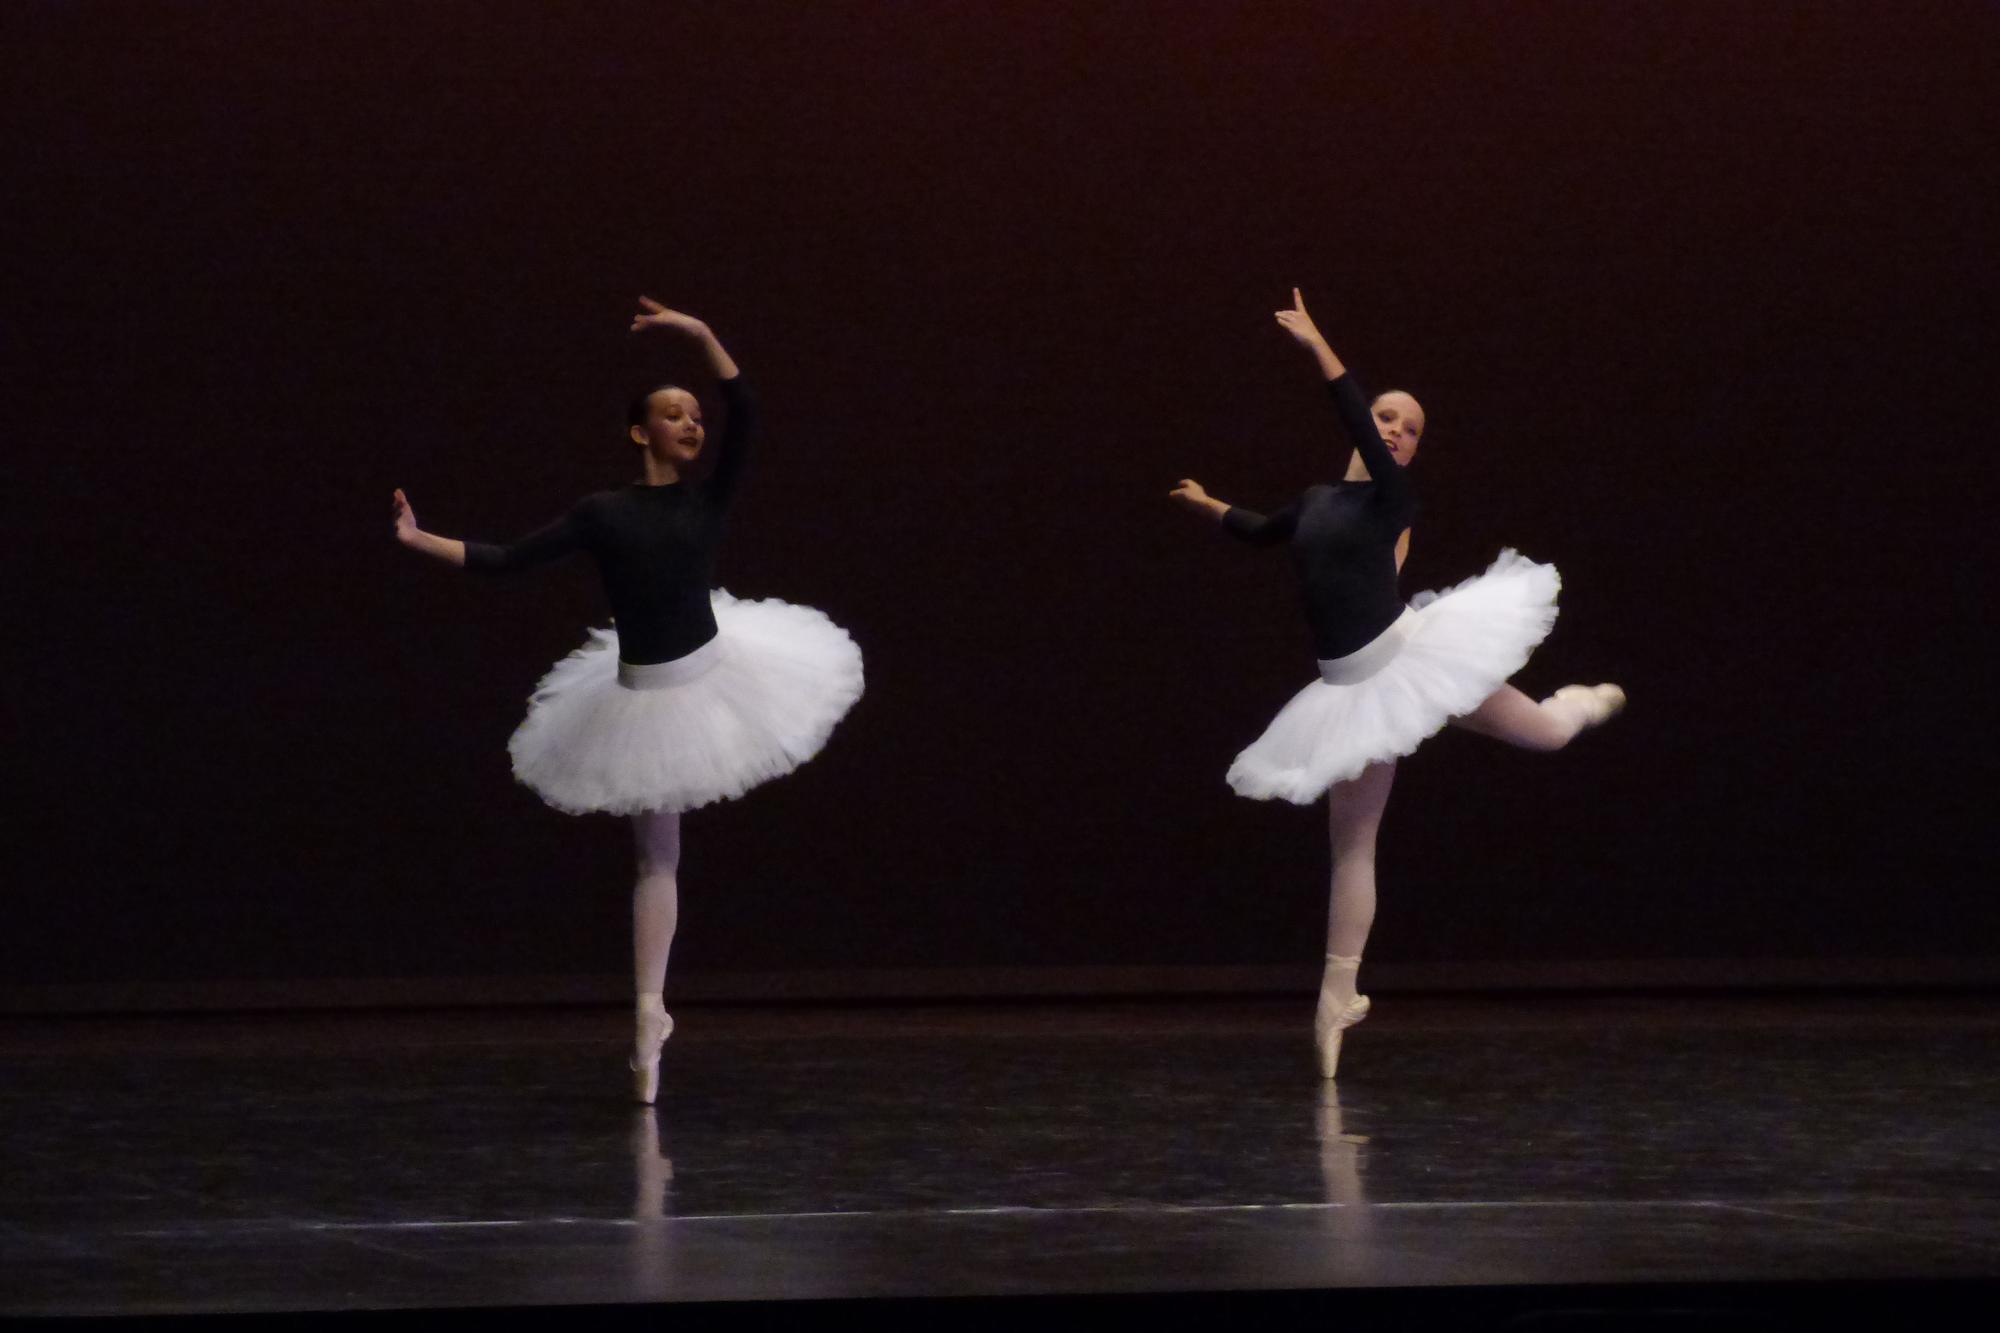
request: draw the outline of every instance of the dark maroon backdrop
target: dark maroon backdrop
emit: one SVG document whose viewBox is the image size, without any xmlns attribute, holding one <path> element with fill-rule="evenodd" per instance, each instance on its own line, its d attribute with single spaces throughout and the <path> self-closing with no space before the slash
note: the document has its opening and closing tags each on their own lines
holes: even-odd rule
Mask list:
<svg viewBox="0 0 2000 1333">
<path fill-rule="evenodd" d="M 744 801 L 690 817 L 682 970 L 1309 962 L 1324 909 L 1322 815 L 1232 798 L 1221 772 L 1312 668 L 1283 556 L 1236 549 L 1164 498 L 1183 474 L 1243 503 L 1274 502 L 1344 463 L 1310 365 L 1270 320 L 1293 282 L 1367 381 L 1413 389 L 1431 411 L 1410 587 L 1459 580 L 1511 543 L 1565 571 L 1563 620 L 1521 683 L 1621 679 L 1634 703 L 1617 726 L 1554 758 L 1448 733 L 1404 766 L 1384 837 L 1379 960 L 1784 959 L 1994 955 L 1993 758 L 1983 628 L 1992 588 L 1996 11 L 1990 4 L 1183 4 L 993 2 L 970 4 L 9 4 L 4 23 L 8 254 L 8 886 L 17 905 L 0 964 L 16 984 L 615 973 L 625 964 L 625 835 L 613 821 L 558 817 L 510 782 L 503 747 L 534 678 L 603 614 L 587 568 L 490 583 L 416 561 L 389 541 L 388 492 L 401 484 L 434 531 L 506 537 L 631 472 L 617 427 L 629 391 L 690 366 L 624 328 L 641 290 L 707 316 L 756 382 L 766 437 L 722 564 L 726 587 L 825 607 L 868 653 L 870 692 L 817 763 Z"/>
</svg>

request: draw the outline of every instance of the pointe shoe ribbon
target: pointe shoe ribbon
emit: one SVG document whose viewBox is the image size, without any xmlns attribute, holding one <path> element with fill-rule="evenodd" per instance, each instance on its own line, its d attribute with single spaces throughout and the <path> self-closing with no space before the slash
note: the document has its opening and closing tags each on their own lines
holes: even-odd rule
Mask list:
<svg viewBox="0 0 2000 1333">
<path fill-rule="evenodd" d="M 1352 991 L 1352 980 L 1362 964 L 1361 954 L 1343 955 L 1329 951 L 1326 956 L 1327 971 L 1323 980 L 1314 1023 L 1315 1042 L 1323 1078 L 1330 1080 L 1336 1076 L 1344 1031 L 1363 1020 L 1371 1010 L 1369 997 Z M 1337 999 L 1344 990 L 1348 996 L 1343 1002 Z"/>
</svg>

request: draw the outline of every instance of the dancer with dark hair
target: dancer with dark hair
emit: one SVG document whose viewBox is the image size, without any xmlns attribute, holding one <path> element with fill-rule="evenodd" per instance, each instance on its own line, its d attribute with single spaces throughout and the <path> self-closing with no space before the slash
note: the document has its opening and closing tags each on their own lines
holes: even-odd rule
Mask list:
<svg viewBox="0 0 2000 1333">
<path fill-rule="evenodd" d="M 640 454 L 641 480 L 587 497 L 549 525 L 509 545 L 494 545 L 439 537 L 421 530 L 404 492 L 394 492 L 395 536 L 407 547 L 444 562 L 487 573 L 515 572 L 585 551 L 596 561 L 616 628 L 598 631 L 542 678 L 509 745 L 515 775 L 558 811 L 625 815 L 633 821 L 638 867 L 633 901 L 636 1029 L 631 1065 L 636 1099 L 651 1104 L 657 1095 L 660 1050 L 674 1026 L 663 1005 L 664 980 L 678 917 L 678 870 L 682 812 L 743 793 L 810 760 L 863 690 L 862 656 L 847 634 L 819 611 L 774 600 L 740 601 L 711 586 L 716 554 L 748 457 L 754 407 L 736 365 L 705 323 L 643 296 L 631 331 L 667 330 L 700 343 L 727 411 L 717 464 L 704 481 L 688 475 L 707 438 L 700 402 L 686 389 L 665 385 L 634 400 L 628 435 Z"/>
<path fill-rule="evenodd" d="M 1395 584 L 1407 552 L 1415 502 L 1406 472 L 1426 427 L 1423 409 L 1411 395 L 1395 390 L 1368 401 L 1317 329 L 1295 287 L 1293 307 L 1275 314 L 1280 326 L 1314 355 L 1354 452 L 1340 483 L 1311 485 L 1295 502 L 1268 516 L 1216 501 L 1193 479 L 1183 479 L 1171 496 L 1218 519 L 1228 534 L 1253 546 L 1288 545 L 1299 577 L 1321 677 L 1294 696 L 1260 737 L 1235 758 L 1226 779 L 1241 796 L 1307 804 L 1327 795 L 1333 864 L 1326 961 L 1315 1019 L 1315 1039 L 1323 1076 L 1336 1077 L 1343 1032 L 1367 1016 L 1370 1001 L 1356 990 L 1356 977 L 1376 908 L 1375 846 L 1397 761 L 1449 722 L 1526 749 L 1554 751 L 1623 708 L 1626 696 L 1618 685 L 1566 686 L 1538 703 L 1507 683 L 1553 626 L 1560 583 L 1556 570 L 1506 549 L 1485 573 L 1440 593 L 1422 593 L 1405 606 Z"/>
</svg>

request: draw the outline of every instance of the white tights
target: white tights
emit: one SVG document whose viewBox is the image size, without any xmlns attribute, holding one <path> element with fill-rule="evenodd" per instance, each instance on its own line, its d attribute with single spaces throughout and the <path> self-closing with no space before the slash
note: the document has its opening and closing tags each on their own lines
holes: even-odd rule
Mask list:
<svg viewBox="0 0 2000 1333">
<path fill-rule="evenodd" d="M 648 996 L 657 998 L 662 991 L 678 918 L 677 872 L 681 846 L 679 812 L 652 811 L 633 816 L 637 870 L 633 899 L 633 923 L 635 991 L 642 1001 Z"/>
<path fill-rule="evenodd" d="M 1327 960 L 1320 1001 L 1338 1013 L 1356 994 L 1356 971 L 1376 913 L 1376 841 L 1395 771 L 1395 760 L 1373 763 L 1356 778 L 1334 785 L 1328 797 L 1329 828 L 1333 865 L 1327 936 Z M 1453 720 L 1456 725 L 1528 750 L 1549 751 L 1563 749 L 1592 719 L 1588 706 L 1574 700 L 1551 698 L 1537 703 L 1511 685 L 1503 685 L 1471 713 Z"/>
</svg>

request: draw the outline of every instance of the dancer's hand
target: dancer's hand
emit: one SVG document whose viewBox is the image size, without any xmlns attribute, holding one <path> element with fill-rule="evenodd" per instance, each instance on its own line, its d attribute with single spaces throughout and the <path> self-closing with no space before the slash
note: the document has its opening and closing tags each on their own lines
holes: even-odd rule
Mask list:
<svg viewBox="0 0 2000 1333">
<path fill-rule="evenodd" d="M 399 488 L 394 491 L 394 533 L 399 543 L 421 554 L 461 567 L 466 563 L 466 544 L 462 540 L 439 537 L 419 529 L 414 512 L 404 492 Z"/>
<path fill-rule="evenodd" d="M 649 328 L 662 328 L 696 336 L 709 334 L 708 326 L 696 317 L 669 308 L 647 296 L 642 295 L 638 298 L 642 310 L 634 316 L 630 331 L 641 332 Z"/>
<path fill-rule="evenodd" d="M 394 492 L 394 532 L 398 541 L 406 545 L 413 545 L 420 532 L 413 510 L 402 490 L 398 487 Z"/>
<path fill-rule="evenodd" d="M 707 324 L 694 316 L 669 308 L 647 296 L 640 296 L 641 311 L 634 316 L 630 331 L 637 333 L 653 328 L 665 329 L 695 338 L 702 346 L 711 371 L 721 380 L 730 380 L 738 377 L 739 369 Z"/>
<path fill-rule="evenodd" d="M 1294 301 L 1292 309 L 1274 312 L 1278 323 L 1298 342 L 1312 352 L 1326 379 L 1330 381 L 1339 379 L 1346 373 L 1344 367 L 1319 331 L 1306 309 L 1299 289 L 1295 286 L 1292 290 Z"/>
<path fill-rule="evenodd" d="M 1323 347 L 1327 344 L 1306 309 L 1299 289 L 1295 286 L 1292 290 L 1294 303 L 1292 308 L 1275 312 L 1278 323 L 1300 343 L 1309 348 Z"/>
<path fill-rule="evenodd" d="M 1228 511 L 1229 506 L 1211 497 L 1200 484 L 1192 479 L 1182 479 L 1178 486 L 1170 493 L 1170 498 L 1180 502 L 1192 509 L 1218 516 Z"/>
</svg>

